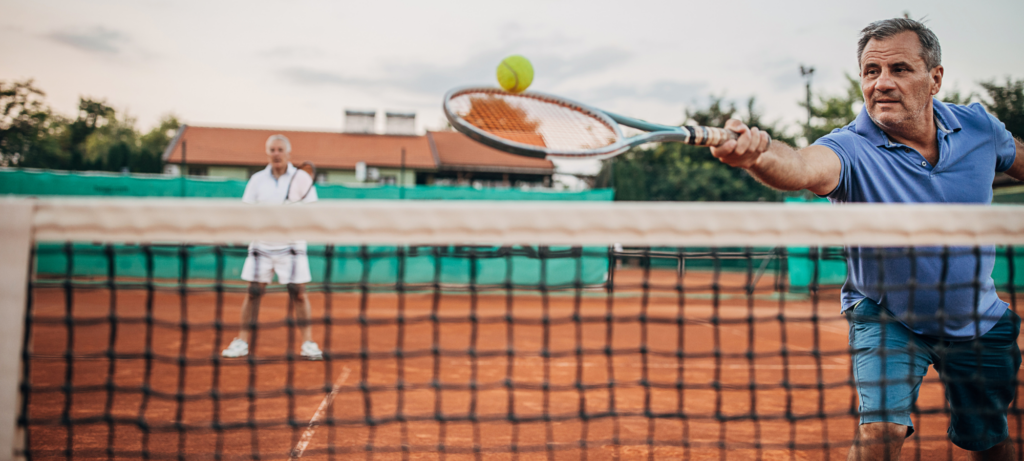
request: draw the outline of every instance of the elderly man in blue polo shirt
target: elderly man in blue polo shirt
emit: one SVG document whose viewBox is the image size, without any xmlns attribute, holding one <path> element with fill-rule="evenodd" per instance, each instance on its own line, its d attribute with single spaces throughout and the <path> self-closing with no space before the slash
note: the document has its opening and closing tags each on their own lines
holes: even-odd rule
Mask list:
<svg viewBox="0 0 1024 461">
<path fill-rule="evenodd" d="M 950 440 L 967 451 L 968 459 L 1017 459 L 1007 429 L 1006 410 L 1013 398 L 1021 355 L 1016 343 L 1021 319 L 997 296 L 991 276 L 995 248 L 967 249 L 914 248 L 912 252 L 902 250 L 849 247 L 848 279 L 842 290 L 842 308 L 850 320 L 855 379 L 860 402 L 861 419 L 849 460 L 898 459 L 904 438 L 914 432 L 909 413 L 929 364 L 934 366 L 944 383 L 951 411 Z M 939 92 L 944 72 L 938 39 L 926 26 L 909 18 L 874 22 L 862 30 L 857 52 L 865 106 L 855 121 L 800 150 L 770 140 L 764 132 L 731 119 L 725 126 L 741 136 L 711 151 L 713 155 L 728 165 L 743 168 L 768 186 L 785 190 L 807 189 L 836 203 L 991 203 L 993 176 L 999 171 L 1024 181 L 1024 146 L 978 104 L 963 106 L 942 103 L 933 97 Z"/>
</svg>

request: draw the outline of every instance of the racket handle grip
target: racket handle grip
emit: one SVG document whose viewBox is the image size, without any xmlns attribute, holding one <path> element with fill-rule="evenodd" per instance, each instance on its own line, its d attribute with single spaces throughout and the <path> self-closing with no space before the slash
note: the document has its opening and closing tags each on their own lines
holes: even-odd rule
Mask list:
<svg viewBox="0 0 1024 461">
<path fill-rule="evenodd" d="M 698 127 L 702 129 L 696 131 L 692 144 L 712 147 L 716 147 L 730 140 L 734 140 L 738 138 L 738 134 L 730 130 L 713 127 Z M 704 130 L 704 134 L 700 132 Z"/>
<path fill-rule="evenodd" d="M 719 146 L 730 140 L 734 140 L 738 138 L 739 134 L 733 131 L 721 128 L 709 127 L 696 127 L 697 128 L 695 135 L 691 144 L 704 146 L 715 147 Z M 706 130 L 707 134 L 704 136 L 700 133 L 701 129 Z M 770 137 L 768 146 L 772 145 Z"/>
</svg>

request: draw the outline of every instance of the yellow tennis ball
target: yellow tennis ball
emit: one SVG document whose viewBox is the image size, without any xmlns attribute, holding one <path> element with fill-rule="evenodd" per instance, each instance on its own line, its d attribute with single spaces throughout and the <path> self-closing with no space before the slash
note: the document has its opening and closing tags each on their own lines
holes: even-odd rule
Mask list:
<svg viewBox="0 0 1024 461">
<path fill-rule="evenodd" d="M 497 78 L 500 86 L 507 91 L 514 93 L 518 93 L 526 90 L 532 82 L 534 73 L 533 68 L 529 60 L 522 56 L 518 55 L 513 55 L 504 59 L 497 68 Z"/>
</svg>

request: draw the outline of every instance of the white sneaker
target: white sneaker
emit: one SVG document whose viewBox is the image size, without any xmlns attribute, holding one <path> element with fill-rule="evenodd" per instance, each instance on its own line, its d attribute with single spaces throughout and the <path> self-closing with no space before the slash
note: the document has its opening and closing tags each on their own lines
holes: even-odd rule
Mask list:
<svg viewBox="0 0 1024 461">
<path fill-rule="evenodd" d="M 310 360 L 322 360 L 322 352 L 319 348 L 317 343 L 312 341 L 305 341 L 301 346 L 301 356 L 308 358 Z"/>
<path fill-rule="evenodd" d="M 222 351 L 222 357 L 235 358 L 247 356 L 249 352 L 248 343 L 238 338 L 234 338 L 227 348 Z"/>
</svg>

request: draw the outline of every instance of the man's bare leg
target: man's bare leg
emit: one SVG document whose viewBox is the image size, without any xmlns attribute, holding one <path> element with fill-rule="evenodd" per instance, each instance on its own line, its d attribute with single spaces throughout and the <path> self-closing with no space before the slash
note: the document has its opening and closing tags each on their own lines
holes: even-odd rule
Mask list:
<svg viewBox="0 0 1024 461">
<path fill-rule="evenodd" d="M 874 422 L 859 425 L 853 445 L 848 453 L 848 461 L 873 461 L 877 460 L 898 461 L 908 427 L 900 424 L 884 422 Z"/>
<path fill-rule="evenodd" d="M 303 342 L 313 341 L 311 323 L 311 307 L 308 298 L 304 289 L 304 284 L 288 284 L 288 289 L 291 305 L 295 313 L 299 330 L 301 331 Z"/>
<path fill-rule="evenodd" d="M 957 459 L 968 461 L 1008 461 L 1017 459 L 1015 447 L 1011 438 L 1008 437 L 1001 442 L 988 450 L 977 452 L 962 450 L 962 455 L 957 457 Z"/>
<path fill-rule="evenodd" d="M 250 282 L 248 289 L 242 304 L 241 315 L 241 324 L 239 333 L 237 337 L 249 344 L 251 330 L 255 327 L 258 315 L 258 311 L 261 299 L 265 291 L 266 283 Z"/>
</svg>

